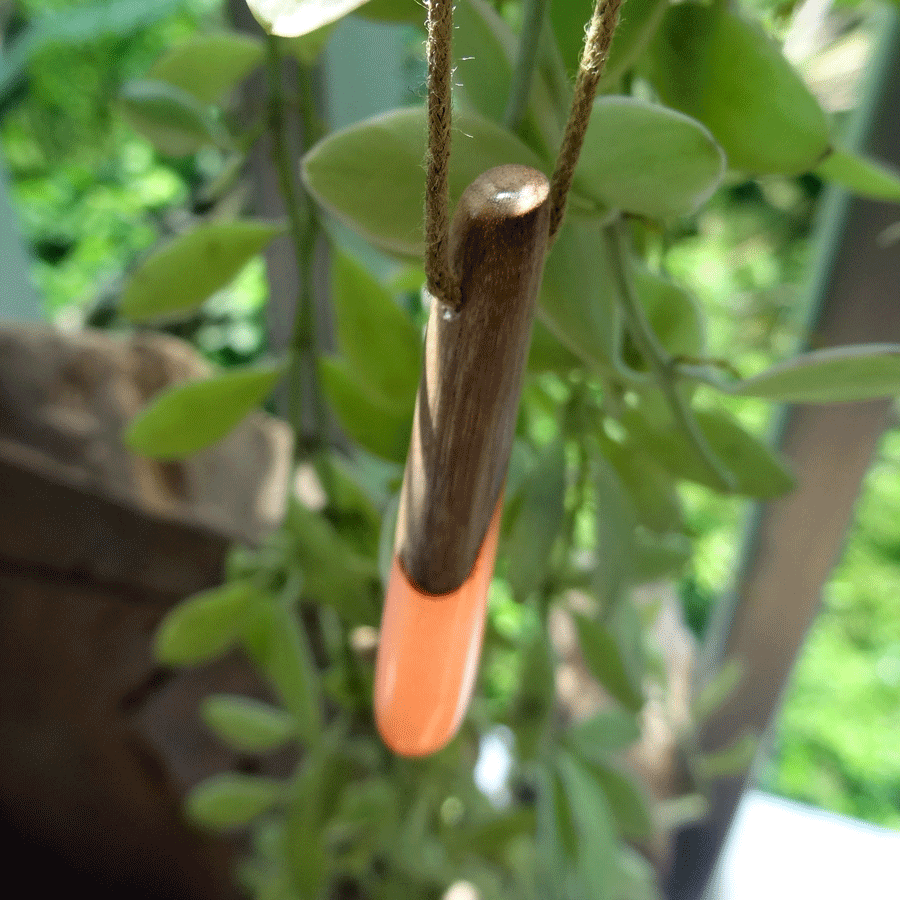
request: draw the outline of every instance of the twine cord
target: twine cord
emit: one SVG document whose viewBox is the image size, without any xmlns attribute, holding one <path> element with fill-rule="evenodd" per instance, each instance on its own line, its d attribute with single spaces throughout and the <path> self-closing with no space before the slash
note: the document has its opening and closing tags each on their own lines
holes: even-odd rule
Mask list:
<svg viewBox="0 0 900 900">
<path fill-rule="evenodd" d="M 576 80 L 572 105 L 552 180 L 550 192 L 551 213 L 550 228 L 550 241 L 555 238 L 561 226 L 565 213 L 568 196 L 585 137 L 598 84 L 605 68 L 612 40 L 617 24 L 622 0 L 597 0 L 587 31 Z"/>
<path fill-rule="evenodd" d="M 427 101 L 428 138 L 425 207 L 426 274 L 428 290 L 435 299 L 457 312 L 462 304 L 459 284 L 452 270 L 449 257 L 449 166 L 451 146 L 451 103 L 453 0 L 427 0 L 427 62 L 428 66 Z M 622 0 L 597 0 L 587 31 L 576 80 L 572 105 L 550 187 L 551 208 L 549 238 L 552 243 L 559 230 L 565 215 L 567 200 L 584 141 L 597 88 L 603 73 L 618 20 Z M 532 3 L 535 15 L 544 8 L 541 3 Z"/>
<path fill-rule="evenodd" d="M 457 311 L 461 304 L 460 290 L 451 268 L 449 256 L 449 167 L 451 144 L 451 54 L 453 10 L 453 0 L 431 0 L 428 4 L 427 31 L 428 95 L 427 100 L 428 140 L 425 208 L 426 270 L 428 291 L 440 302 Z"/>
</svg>

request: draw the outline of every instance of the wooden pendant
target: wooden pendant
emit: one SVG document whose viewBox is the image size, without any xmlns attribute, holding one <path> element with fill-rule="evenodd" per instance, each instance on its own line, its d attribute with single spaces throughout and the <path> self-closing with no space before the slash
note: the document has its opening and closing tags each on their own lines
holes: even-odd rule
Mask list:
<svg viewBox="0 0 900 900">
<path fill-rule="evenodd" d="M 451 228 L 451 261 L 461 287 L 462 306 L 456 313 L 434 302 L 427 328 L 423 369 L 416 403 L 410 447 L 400 499 L 393 568 L 386 598 L 376 667 L 375 712 L 383 740 L 398 753 L 417 757 L 444 747 L 458 729 L 473 689 L 502 509 L 502 497 L 548 239 L 549 215 L 549 183 L 542 173 L 524 166 L 506 165 L 488 171 L 473 182 L 460 199 Z"/>
</svg>

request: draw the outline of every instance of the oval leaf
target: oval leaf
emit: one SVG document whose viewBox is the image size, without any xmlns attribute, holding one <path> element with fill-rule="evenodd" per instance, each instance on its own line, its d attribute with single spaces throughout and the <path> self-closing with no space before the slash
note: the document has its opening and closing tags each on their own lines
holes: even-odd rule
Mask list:
<svg viewBox="0 0 900 900">
<path fill-rule="evenodd" d="M 731 387 L 729 392 L 739 396 L 754 397 L 787 403 L 824 403 L 857 401 L 900 394 L 900 344 L 872 344 L 868 345 L 837 347 L 803 354 Z"/>
<path fill-rule="evenodd" d="M 288 713 L 267 703 L 241 696 L 216 695 L 206 699 L 201 706 L 201 716 L 206 725 L 230 746 L 239 751 L 254 753 L 272 750 L 284 745 L 294 735 L 294 721 Z"/>
<path fill-rule="evenodd" d="M 527 365 L 529 371 L 535 373 L 554 372 L 563 376 L 582 365 L 579 360 L 540 320 L 534 323 Z"/>
<path fill-rule="evenodd" d="M 246 220 L 232 220 L 201 225 L 172 239 L 155 251 L 138 266 L 123 294 L 120 307 L 123 314 L 135 321 L 142 321 L 192 310 L 230 283 L 251 259 L 264 249 L 271 240 L 284 231 L 282 226 L 270 223 Z"/>
<path fill-rule="evenodd" d="M 264 46 L 261 40 L 251 35 L 225 31 L 195 36 L 172 47 L 150 70 L 149 77 L 157 81 L 165 82 L 190 94 L 201 103 L 212 104 L 219 102 L 237 86 L 263 60 Z"/>
<path fill-rule="evenodd" d="M 249 582 L 238 581 L 198 594 L 182 602 L 169 611 L 157 629 L 154 645 L 155 656 L 164 665 L 192 665 L 207 661 L 220 655 L 241 637 L 256 596 Z"/>
<path fill-rule="evenodd" d="M 847 150 L 835 149 L 816 170 L 816 174 L 845 188 L 858 195 L 875 199 L 900 203 L 900 171 Z"/>
<path fill-rule="evenodd" d="M 576 869 L 582 887 L 576 896 L 589 897 L 595 900 L 613 900 L 613 886 L 611 875 L 615 870 L 617 848 L 609 806 L 603 793 L 578 759 L 563 750 L 558 754 L 557 765 L 570 808 L 578 845 Z"/>
<path fill-rule="evenodd" d="M 706 349 L 706 331 L 703 313 L 695 296 L 681 286 L 658 274 L 640 265 L 635 265 L 632 272 L 635 288 L 648 320 L 660 344 L 672 357 L 702 358 Z M 625 332 L 623 339 L 622 363 L 631 369 L 643 372 L 648 370 L 647 364 L 634 346 L 629 334 Z"/>
<path fill-rule="evenodd" d="M 199 451 L 220 440 L 269 395 L 282 376 L 283 366 L 262 368 L 236 369 L 204 379 L 177 384 L 161 392 L 132 422 L 125 434 L 125 440 L 130 448 L 146 456 L 161 459 L 178 459 Z"/>
<path fill-rule="evenodd" d="M 337 254 L 333 267 L 332 290 L 338 343 L 360 387 L 374 399 L 405 412 L 413 407 L 421 369 L 422 339 L 419 331 L 388 293 L 366 270 L 345 255 Z"/>
<path fill-rule="evenodd" d="M 426 136 L 424 108 L 414 107 L 388 112 L 331 134 L 313 148 L 303 159 L 303 176 L 307 187 L 320 204 L 342 221 L 388 252 L 420 258 L 424 252 L 423 200 L 425 189 L 424 165 Z M 511 133 L 474 113 L 462 113 L 454 117 L 454 146 L 450 166 L 450 200 L 454 204 L 473 180 L 488 169 L 506 163 L 519 163 L 541 169 L 538 157 Z"/>
<path fill-rule="evenodd" d="M 123 87 L 118 99 L 118 104 L 124 117 L 132 127 L 152 144 L 157 151 L 166 156 L 179 157 L 191 154 L 206 146 L 228 146 L 228 135 L 195 97 L 180 88 L 162 81 L 140 80 L 130 82 Z"/>
<path fill-rule="evenodd" d="M 621 331 L 617 302 L 617 289 L 609 271 L 607 260 L 596 234 L 596 226 L 583 221 L 572 220 L 564 224 L 555 243 L 547 257 L 540 294 L 538 314 L 542 322 L 561 343 L 575 354 L 593 370 L 601 374 L 611 374 Z"/>
<path fill-rule="evenodd" d="M 691 558 L 693 550 L 692 542 L 684 535 L 679 533 L 659 534 L 639 528 L 635 534 L 633 571 L 633 584 L 644 584 L 675 576 L 682 570 Z"/>
<path fill-rule="evenodd" d="M 190 819 L 200 825 L 213 830 L 228 830 L 246 825 L 275 806 L 282 792 L 281 784 L 272 779 L 234 773 L 226 773 L 210 778 L 196 786 L 187 797 L 186 810 Z"/>
<path fill-rule="evenodd" d="M 617 25 L 600 85 L 608 84 L 621 76 L 635 61 L 646 47 L 660 23 L 668 5 L 668 0 L 627 0 L 625 10 Z M 568 71 L 573 77 L 576 73 L 585 38 L 585 27 L 590 16 L 590 4 L 574 2 L 574 0 L 559 0 L 550 4 L 549 15 L 550 22 Z"/>
<path fill-rule="evenodd" d="M 454 77 L 464 104 L 494 122 L 503 122 L 512 82 L 512 75 L 518 52 L 519 40 L 507 23 L 485 0 L 466 0 L 456 5 L 454 21 L 453 54 L 456 67 Z M 558 151 L 563 124 L 557 121 L 556 109 L 539 67 L 533 76 L 524 118 L 519 130 L 525 142 L 548 160 Z"/>
<path fill-rule="evenodd" d="M 633 570 L 635 518 L 634 512 L 623 485 L 614 469 L 604 457 L 597 456 L 594 461 L 594 488 L 596 496 L 595 544 L 597 548 L 597 560 L 592 579 L 593 592 L 601 610 L 607 612 L 614 609 L 630 582 Z"/>
<path fill-rule="evenodd" d="M 536 815 L 536 848 L 550 882 L 546 887 L 545 894 L 550 897 L 563 895 L 562 887 L 572 882 L 579 845 L 579 839 L 571 808 L 562 779 L 558 773 L 544 766 L 538 766 L 536 772 L 538 783 L 538 793 Z"/>
<path fill-rule="evenodd" d="M 365 4 L 369 0 L 247 0 L 247 4 L 254 16 L 266 31 L 274 35 L 286 37 L 296 37 L 307 34 L 340 19 Z"/>
<path fill-rule="evenodd" d="M 322 357 L 319 361 L 319 372 L 324 392 L 335 416 L 341 426 L 354 441 L 367 450 L 391 462 L 404 463 L 407 454 L 412 424 L 412 402 L 406 410 L 399 410 L 371 398 L 353 376 L 345 360 L 334 357 Z"/>
<path fill-rule="evenodd" d="M 642 689 L 634 682 L 622 649 L 612 631 L 603 624 L 594 621 L 580 614 L 576 614 L 575 623 L 584 660 L 590 671 L 607 692 L 629 710 L 636 712 L 643 706 L 644 700 Z"/>
<path fill-rule="evenodd" d="M 291 552 L 304 575 L 304 593 L 318 602 L 332 605 L 350 625 L 373 624 L 373 619 L 377 621 L 377 611 L 373 609 L 371 585 L 378 577 L 377 563 L 368 555 L 363 555 L 348 543 L 329 520 L 298 503 L 291 503 L 285 523 L 292 540 Z"/>
<path fill-rule="evenodd" d="M 358 9 L 361 17 L 383 21 L 404 22 L 424 26 L 426 21 L 427 10 L 421 0 L 370 0 Z"/>
<path fill-rule="evenodd" d="M 590 718 L 570 727 L 566 733 L 566 740 L 582 755 L 604 753 L 613 753 L 627 748 L 641 738 L 636 716 L 617 709 L 605 709 Z"/>
<path fill-rule="evenodd" d="M 828 121 L 818 102 L 769 37 L 759 28 L 717 4 L 709 6 L 683 2 L 669 9 L 653 44 L 652 82 L 665 103 L 704 123 L 727 153 L 729 168 L 760 174 L 800 174 L 816 167 L 829 148 Z"/>
<path fill-rule="evenodd" d="M 782 495 L 795 487 L 795 479 L 784 461 L 762 441 L 745 430 L 733 417 L 721 410 L 698 410 L 694 413 L 698 425 L 715 455 L 733 476 L 735 494 L 760 498 L 772 498 Z M 717 490 L 721 488 L 684 434 L 673 425 L 652 424 L 635 411 L 630 411 L 621 419 L 633 440 L 661 466 L 675 476 L 702 484 Z"/>
<path fill-rule="evenodd" d="M 322 716 L 314 667 L 306 637 L 295 617 L 294 613 L 285 603 L 273 603 L 261 610 L 253 623 L 252 640 L 247 642 L 247 647 L 257 664 L 266 674 L 292 716 L 300 738 L 318 735 L 322 728 Z"/>
<path fill-rule="evenodd" d="M 726 660 L 712 678 L 699 689 L 692 704 L 692 710 L 694 721 L 698 723 L 703 722 L 719 709 L 724 702 L 729 698 L 736 689 L 744 675 L 744 668 L 739 659 L 731 658 Z"/>
<path fill-rule="evenodd" d="M 619 831 L 627 840 L 642 840 L 652 835 L 654 831 L 654 824 L 647 797 L 635 778 L 603 758 L 601 753 L 579 761 L 585 770 L 605 796 L 609 807 Z"/>
<path fill-rule="evenodd" d="M 542 452 L 525 483 L 520 507 L 509 541 L 508 566 L 508 579 L 515 598 L 523 602 L 540 587 L 546 577 L 550 554 L 562 527 L 565 513 L 566 463 L 563 444 L 556 441 Z"/>
<path fill-rule="evenodd" d="M 602 436 L 601 446 L 604 457 L 611 463 L 627 496 L 636 522 L 653 531 L 662 532 L 680 528 L 683 520 L 681 504 L 677 492 L 674 479 L 646 453 L 632 443 L 620 444 Z"/>
<path fill-rule="evenodd" d="M 665 219 L 693 212 L 712 195 L 723 177 L 726 165 L 724 153 L 708 130 L 697 121 L 683 114 L 659 105 L 624 96 L 607 96 L 595 102 L 573 185 L 575 191 L 602 209 L 614 208 L 656 219 Z"/>
</svg>

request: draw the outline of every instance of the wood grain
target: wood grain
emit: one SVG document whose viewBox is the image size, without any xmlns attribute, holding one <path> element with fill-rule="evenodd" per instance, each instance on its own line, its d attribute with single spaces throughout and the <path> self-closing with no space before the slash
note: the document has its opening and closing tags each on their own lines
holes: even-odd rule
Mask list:
<svg viewBox="0 0 900 900">
<path fill-rule="evenodd" d="M 462 288 L 462 307 L 458 314 L 449 315 L 440 303 L 433 304 L 426 335 L 424 359 L 401 498 L 395 549 L 410 581 L 426 593 L 442 596 L 458 588 L 471 572 L 505 480 L 546 249 L 549 223 L 549 183 L 542 173 L 524 166 L 508 165 L 489 170 L 473 182 L 459 201 L 451 229 L 451 261 Z"/>
</svg>

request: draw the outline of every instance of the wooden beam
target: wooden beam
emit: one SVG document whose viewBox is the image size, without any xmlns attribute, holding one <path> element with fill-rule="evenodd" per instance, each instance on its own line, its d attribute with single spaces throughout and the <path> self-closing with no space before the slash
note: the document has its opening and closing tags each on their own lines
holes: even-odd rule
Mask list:
<svg viewBox="0 0 900 900">
<path fill-rule="evenodd" d="M 793 407 L 785 412 L 779 445 L 795 467 L 800 483 L 792 495 L 757 509 L 744 549 L 737 588 L 718 606 L 700 670 L 710 674 L 730 656 L 741 660 L 745 676 L 732 697 L 701 727 L 700 746 L 707 753 L 725 748 L 748 729 L 763 735 L 777 712 L 785 685 L 809 628 L 818 613 L 822 590 L 841 551 L 860 488 L 886 424 L 891 401 Z M 814 293 L 818 301 L 807 342 L 814 347 L 900 340 L 900 247 L 884 245 L 880 238 L 898 218 L 898 205 L 845 197 L 833 190 L 826 212 Z M 718 781 L 713 788 L 709 818 L 679 833 L 666 889 L 669 900 L 696 900 L 704 895 L 735 812 L 750 777 L 749 771 Z M 869 92 L 871 107 L 863 117 L 871 132 L 859 135 L 858 145 L 877 158 L 900 167 L 900 19 L 895 12 L 874 66 Z"/>
</svg>

